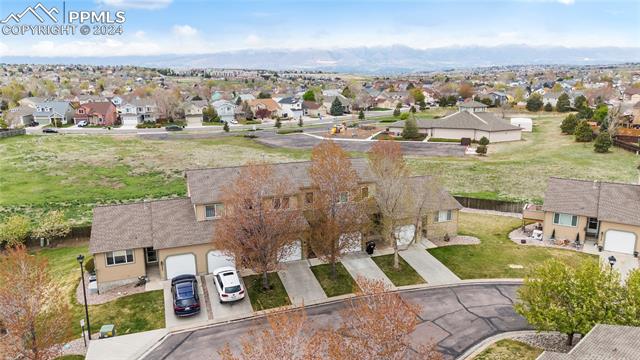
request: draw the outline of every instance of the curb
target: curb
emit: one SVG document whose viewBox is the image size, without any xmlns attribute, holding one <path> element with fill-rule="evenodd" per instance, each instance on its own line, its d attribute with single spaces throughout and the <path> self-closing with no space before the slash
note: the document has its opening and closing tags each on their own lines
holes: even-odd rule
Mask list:
<svg viewBox="0 0 640 360">
<path fill-rule="evenodd" d="M 530 335 L 538 333 L 537 331 L 533 330 L 526 330 L 524 331 L 514 331 L 501 333 L 490 337 L 485 339 L 478 343 L 473 346 L 464 353 L 455 359 L 458 360 L 471 360 L 491 345 L 501 340 L 505 339 L 509 339 L 517 336 L 526 335 Z"/>
<path fill-rule="evenodd" d="M 256 311 L 250 315 L 232 319 L 215 321 L 211 320 L 205 323 L 188 328 L 170 330 L 154 344 L 141 354 L 137 359 L 143 359 L 160 345 L 170 336 L 177 334 L 194 331 L 231 324 L 252 319 L 258 319 L 266 317 L 269 313 L 284 311 L 284 312 L 293 311 L 301 307 L 293 305 L 287 306 L 264 310 Z M 505 279 L 477 279 L 463 280 L 454 283 L 433 285 L 425 284 L 402 286 L 388 292 L 392 293 L 409 293 L 427 289 L 433 289 L 457 287 L 462 286 L 485 285 L 515 285 L 523 283 L 523 279 L 515 278 L 509 278 Z M 355 294 L 348 294 L 317 301 L 303 306 L 306 308 L 313 308 L 318 306 L 340 302 L 355 297 Z M 457 359 L 464 359 L 462 356 Z"/>
</svg>

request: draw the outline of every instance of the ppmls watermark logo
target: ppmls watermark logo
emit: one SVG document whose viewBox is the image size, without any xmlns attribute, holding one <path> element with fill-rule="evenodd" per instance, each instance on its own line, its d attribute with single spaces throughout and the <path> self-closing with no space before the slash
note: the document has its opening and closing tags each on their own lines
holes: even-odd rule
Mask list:
<svg viewBox="0 0 640 360">
<path fill-rule="evenodd" d="M 29 6 L 20 12 L 12 12 L 0 21 L 3 35 L 29 35 L 34 36 L 65 35 L 96 35 L 100 36 L 109 35 L 121 35 L 124 31 L 123 26 L 126 20 L 125 11 L 120 10 L 110 11 L 77 10 L 66 8 L 66 2 L 62 2 L 62 6 L 48 8 L 39 2 L 34 6 Z"/>
</svg>

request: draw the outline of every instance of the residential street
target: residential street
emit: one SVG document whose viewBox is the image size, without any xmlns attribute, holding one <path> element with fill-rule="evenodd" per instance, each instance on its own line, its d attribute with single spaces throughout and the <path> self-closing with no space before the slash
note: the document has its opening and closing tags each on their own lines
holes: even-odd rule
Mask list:
<svg viewBox="0 0 640 360">
<path fill-rule="evenodd" d="M 423 307 L 420 317 L 420 323 L 412 335 L 416 345 L 431 341 L 437 342 L 438 350 L 444 354 L 446 359 L 453 359 L 475 344 L 488 337 L 507 331 L 526 330 L 531 328 L 524 319 L 515 313 L 513 306 L 518 285 L 511 283 L 498 283 L 494 284 L 462 284 L 438 288 L 411 290 L 401 292 L 407 300 Z M 207 358 L 217 358 L 216 351 L 228 343 L 234 348 L 238 348 L 241 339 L 245 339 L 249 330 L 264 325 L 264 319 L 257 320 L 251 319 L 225 324 L 221 324 L 198 330 L 171 335 L 155 349 L 147 355 L 144 359 L 201 359 L 205 353 Z M 346 300 L 324 304 L 307 308 L 308 318 L 313 326 L 322 327 L 339 322 L 339 311 L 345 306 Z"/>
</svg>

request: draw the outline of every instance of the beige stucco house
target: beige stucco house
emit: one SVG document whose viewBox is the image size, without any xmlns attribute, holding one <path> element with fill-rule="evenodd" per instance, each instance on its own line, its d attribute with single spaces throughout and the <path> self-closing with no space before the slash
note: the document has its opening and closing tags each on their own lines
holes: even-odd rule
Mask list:
<svg viewBox="0 0 640 360">
<path fill-rule="evenodd" d="M 605 250 L 637 255 L 640 250 L 640 185 L 558 178 L 552 176 L 549 180 L 542 209 L 543 215 L 543 230 L 545 239 L 566 239 L 573 242 L 577 240 L 583 243 L 587 240 L 592 240 L 596 242 L 601 250 Z"/>
<path fill-rule="evenodd" d="M 187 197 L 119 205 L 100 206 L 95 208 L 89 248 L 95 259 L 96 274 L 99 292 L 136 281 L 138 277 L 153 272 L 159 272 L 162 279 L 169 279 L 182 274 L 209 274 L 216 268 L 234 262 L 211 244 L 219 218 L 225 215 L 222 200 L 225 189 L 239 176 L 242 167 L 218 168 L 187 170 L 185 174 L 187 185 Z M 416 185 L 433 187 L 433 191 L 428 191 L 428 205 L 423 210 L 423 217 L 419 232 L 429 238 L 438 238 L 446 235 L 455 236 L 458 228 L 457 222 L 460 205 L 449 193 L 427 177 L 415 177 Z M 296 190 L 287 200 L 289 207 L 305 210 L 313 200 L 313 188 L 308 172 L 310 162 L 292 162 L 271 165 L 274 173 L 287 177 Z M 360 194 L 354 198 L 368 198 L 372 203 L 375 187 L 366 159 L 353 159 L 352 164 L 360 179 Z M 309 256 L 308 246 L 309 236 L 306 232 L 300 234 L 299 239 L 287 261 L 301 260 Z M 406 244 L 412 241 L 415 229 L 414 220 L 406 218 L 406 225 L 399 228 L 398 242 Z M 360 252 L 365 241 L 380 238 L 368 233 L 349 250 Z"/>
</svg>

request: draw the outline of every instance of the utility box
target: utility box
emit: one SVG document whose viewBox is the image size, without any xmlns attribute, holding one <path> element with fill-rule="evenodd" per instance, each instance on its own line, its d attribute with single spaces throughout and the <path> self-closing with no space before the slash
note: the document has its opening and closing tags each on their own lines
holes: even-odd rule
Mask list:
<svg viewBox="0 0 640 360">
<path fill-rule="evenodd" d="M 103 338 L 107 338 L 116 336 L 115 327 L 113 324 L 106 324 L 108 325 L 103 325 L 100 329 L 100 333 L 99 337 L 102 339 Z"/>
</svg>

